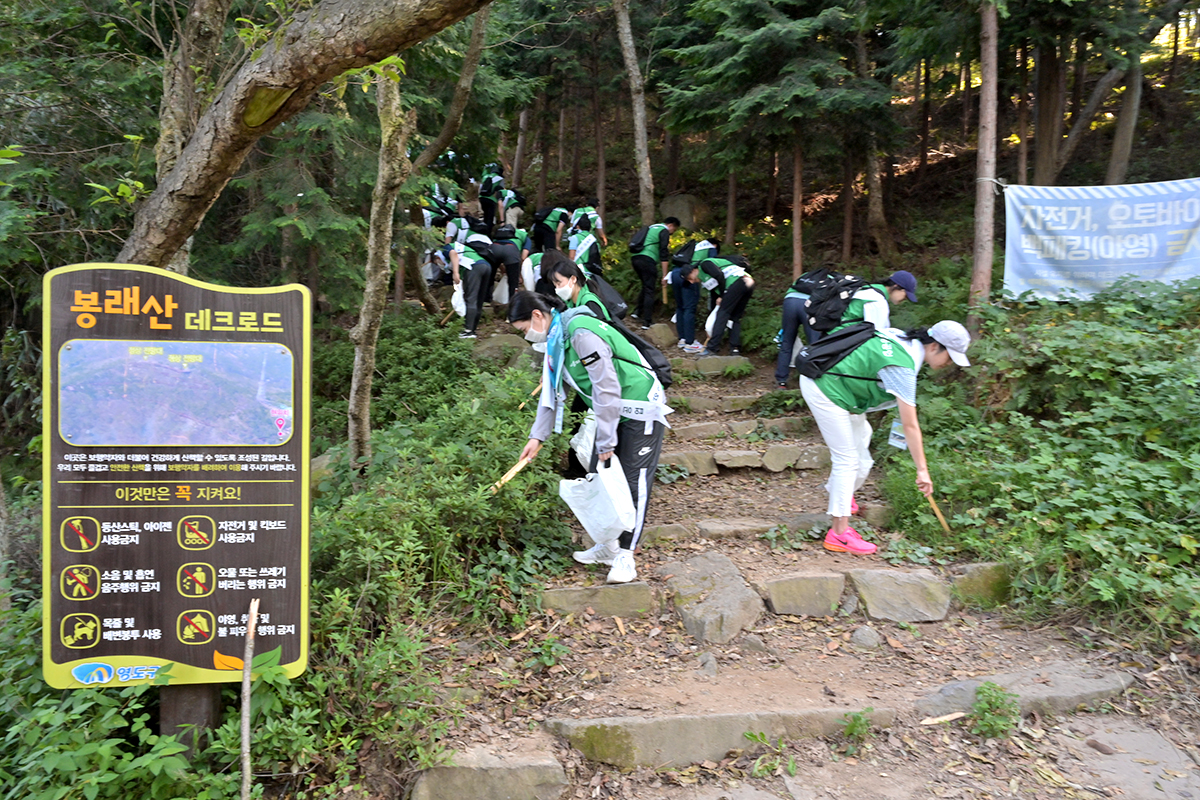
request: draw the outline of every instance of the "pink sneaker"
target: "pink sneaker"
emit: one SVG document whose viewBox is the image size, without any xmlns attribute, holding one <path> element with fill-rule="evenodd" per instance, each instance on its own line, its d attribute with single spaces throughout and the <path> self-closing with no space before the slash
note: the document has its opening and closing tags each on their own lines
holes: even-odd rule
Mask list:
<svg viewBox="0 0 1200 800">
<path fill-rule="evenodd" d="M 854 498 L 851 498 L 850 513 L 851 516 L 857 516 L 859 513 L 859 506 Z"/>
<path fill-rule="evenodd" d="M 824 540 L 824 549 L 835 552 L 845 552 L 857 555 L 864 555 L 876 553 L 877 545 L 865 541 L 855 529 L 849 527 L 843 534 L 837 534 L 831 527 Z"/>
</svg>

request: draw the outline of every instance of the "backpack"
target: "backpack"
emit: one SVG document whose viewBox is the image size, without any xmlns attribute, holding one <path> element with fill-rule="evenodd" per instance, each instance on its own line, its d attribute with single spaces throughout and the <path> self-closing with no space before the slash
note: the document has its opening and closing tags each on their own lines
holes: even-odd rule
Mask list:
<svg viewBox="0 0 1200 800">
<path fill-rule="evenodd" d="M 809 326 L 814 330 L 823 333 L 833 330 L 844 322 L 843 317 L 856 292 L 867 284 L 864 280 L 852 275 L 845 275 L 822 268 L 803 275 L 792 284 L 792 289 L 810 295 L 805 304 L 805 312 Z"/>
<path fill-rule="evenodd" d="M 555 207 L 544 207 L 536 210 L 533 216 L 533 221 L 536 223 L 543 223 L 555 209 Z"/>
<path fill-rule="evenodd" d="M 628 306 L 619 293 L 601 276 L 592 273 L 587 276 L 586 282 L 590 290 L 597 295 L 609 313 L 612 319 L 624 319 L 628 310 Z"/>
<path fill-rule="evenodd" d="M 692 241 L 687 243 L 671 257 L 671 267 L 681 267 L 690 264 L 693 260 L 697 241 Z"/>
<path fill-rule="evenodd" d="M 629 249 L 630 253 L 643 249 L 646 245 L 646 240 L 650 226 L 642 226 L 635 234 L 629 243 Z"/>
<path fill-rule="evenodd" d="M 875 326 L 871 323 L 863 321 L 842 328 L 821 338 L 816 343 L 804 345 L 794 356 L 795 365 L 801 375 L 815 379 L 827 374 L 848 378 L 875 381 L 875 377 L 867 378 L 829 371 L 838 363 L 876 335 Z"/>
<path fill-rule="evenodd" d="M 610 320 L 604 320 L 620 333 L 628 342 L 634 346 L 645 360 L 649 367 L 644 364 L 621 358 L 614 354 L 615 359 L 635 364 L 652 372 L 664 389 L 669 388 L 672 382 L 672 369 L 669 361 L 663 353 L 657 348 L 629 330 L 620 319 L 614 318 Z M 578 307 L 593 316 L 603 320 L 589 305 Z"/>
<path fill-rule="evenodd" d="M 499 190 L 504 188 L 504 181 L 503 177 L 496 175 L 488 175 L 481 181 L 480 195 L 486 197 L 491 196 Z"/>
<path fill-rule="evenodd" d="M 513 198 L 511 206 L 516 207 L 524 208 L 527 201 L 525 196 L 518 189 L 512 189 Z"/>
</svg>

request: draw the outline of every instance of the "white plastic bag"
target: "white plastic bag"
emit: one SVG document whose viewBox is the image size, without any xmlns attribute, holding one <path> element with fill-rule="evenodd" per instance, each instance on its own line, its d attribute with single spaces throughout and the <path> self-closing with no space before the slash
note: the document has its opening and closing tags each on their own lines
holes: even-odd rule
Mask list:
<svg viewBox="0 0 1200 800">
<path fill-rule="evenodd" d="M 712 335 L 718 309 L 717 307 L 713 307 L 706 319 L 705 324 L 705 329 L 706 333 L 710 338 Z"/>
<path fill-rule="evenodd" d="M 588 410 L 585 415 L 580 427 L 570 440 L 570 444 L 581 464 L 588 465 L 594 451 L 597 426 L 596 418 L 593 411 Z"/>
<path fill-rule="evenodd" d="M 506 305 L 510 302 L 509 291 L 509 287 L 507 277 L 503 276 L 493 292 L 493 303 L 501 305 Z"/>
<path fill-rule="evenodd" d="M 531 291 L 535 291 L 536 280 L 533 267 L 531 260 L 527 258 L 522 265 L 522 283 L 525 290 Z"/>
<path fill-rule="evenodd" d="M 462 282 L 455 285 L 451 300 L 451 304 L 454 311 L 461 317 L 465 317 L 466 309 L 463 286 Z"/>
<path fill-rule="evenodd" d="M 624 472 L 615 454 L 606 462 L 599 462 L 597 472 L 589 474 L 582 479 L 560 481 L 559 494 L 579 520 L 594 543 L 610 543 L 616 540 L 622 532 L 632 530 L 636 521 L 636 513 Z"/>
</svg>

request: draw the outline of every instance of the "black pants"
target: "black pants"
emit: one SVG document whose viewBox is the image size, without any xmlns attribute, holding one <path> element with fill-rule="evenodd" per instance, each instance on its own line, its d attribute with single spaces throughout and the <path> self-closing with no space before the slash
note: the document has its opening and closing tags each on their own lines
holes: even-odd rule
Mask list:
<svg viewBox="0 0 1200 800">
<path fill-rule="evenodd" d="M 650 326 L 655 301 L 658 295 L 661 277 L 657 263 L 650 256 L 634 255 L 631 260 L 634 269 L 641 281 L 642 286 L 637 305 L 637 315 L 645 326 Z"/>
<path fill-rule="evenodd" d="M 532 237 L 533 248 L 532 252 L 536 253 L 547 252 L 555 249 L 555 230 L 543 222 L 537 222 L 533 225 L 531 239 Z"/>
<path fill-rule="evenodd" d="M 476 261 L 469 269 L 460 266 L 460 274 L 463 284 L 464 301 L 466 306 L 466 312 L 464 320 L 464 332 L 475 334 L 488 290 L 491 286 L 492 271 L 490 265 L 483 261 Z"/>
<path fill-rule="evenodd" d="M 713 352 L 719 351 L 729 320 L 733 322 L 730 332 L 730 341 L 731 347 L 740 349 L 741 343 L 740 339 L 741 321 L 745 313 L 747 304 L 753 292 L 753 287 L 747 285 L 744 278 L 739 278 L 727 288 L 718 307 L 712 334 L 707 343 L 707 349 Z"/>
<path fill-rule="evenodd" d="M 497 201 L 491 197 L 481 196 L 479 198 L 485 224 L 491 229 L 495 222 L 495 216 L 497 208 Z"/>
<path fill-rule="evenodd" d="M 666 427 L 660 422 L 654 423 L 651 434 L 645 434 L 645 421 L 622 419 L 618 424 L 616 454 L 629 485 L 636 513 L 635 529 L 621 533 L 618 541 L 621 548 L 632 550 L 638 546 L 645 523 L 646 513 L 658 463 L 661 454 Z M 594 472 L 598 465 L 598 453 L 592 453 L 591 468 Z"/>
</svg>

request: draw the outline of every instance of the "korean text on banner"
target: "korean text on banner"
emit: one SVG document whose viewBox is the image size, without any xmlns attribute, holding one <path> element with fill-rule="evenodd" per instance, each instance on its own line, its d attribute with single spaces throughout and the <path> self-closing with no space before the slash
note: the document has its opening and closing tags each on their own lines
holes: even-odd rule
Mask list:
<svg viewBox="0 0 1200 800">
<path fill-rule="evenodd" d="M 1169 282 L 1200 276 L 1200 178 L 1154 183 L 1088 187 L 1008 186 L 1005 191 L 1007 228 L 1004 289 L 1016 295 L 1030 290 L 1038 297 L 1054 300 L 1075 296 L 1089 297 L 1122 278 Z"/>
</svg>

